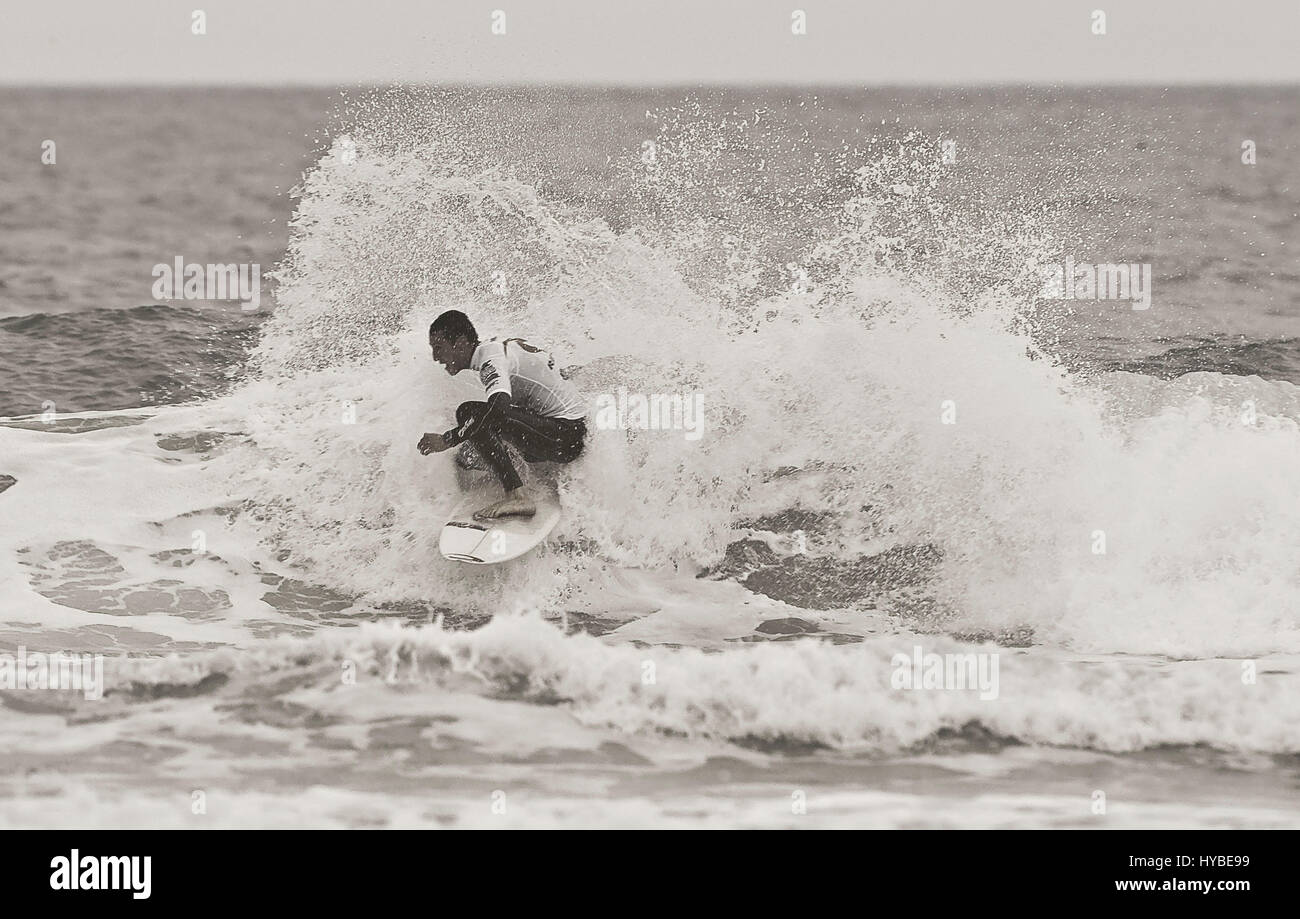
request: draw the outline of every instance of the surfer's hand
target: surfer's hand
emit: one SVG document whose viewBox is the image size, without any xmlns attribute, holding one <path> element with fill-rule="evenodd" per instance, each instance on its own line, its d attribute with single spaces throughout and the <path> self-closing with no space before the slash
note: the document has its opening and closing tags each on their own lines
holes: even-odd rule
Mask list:
<svg viewBox="0 0 1300 919">
<path fill-rule="evenodd" d="M 421 439 L 417 446 L 420 451 L 423 455 L 427 455 L 431 453 L 441 452 L 449 448 L 443 433 L 426 433 Z"/>
</svg>

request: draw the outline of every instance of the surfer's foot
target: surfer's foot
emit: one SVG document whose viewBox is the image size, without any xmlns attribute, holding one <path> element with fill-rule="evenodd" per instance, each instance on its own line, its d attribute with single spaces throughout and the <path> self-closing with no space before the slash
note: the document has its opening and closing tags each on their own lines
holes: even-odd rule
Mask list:
<svg viewBox="0 0 1300 919">
<path fill-rule="evenodd" d="M 513 516 L 530 517 L 534 516 L 537 511 L 536 503 L 526 486 L 507 493 L 505 498 L 480 510 L 474 514 L 475 519 L 484 520 Z"/>
</svg>

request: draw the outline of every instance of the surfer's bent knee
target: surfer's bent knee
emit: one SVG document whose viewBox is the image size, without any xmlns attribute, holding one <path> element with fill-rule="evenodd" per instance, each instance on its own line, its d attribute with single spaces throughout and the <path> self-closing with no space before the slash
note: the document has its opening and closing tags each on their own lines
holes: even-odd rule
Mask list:
<svg viewBox="0 0 1300 919">
<path fill-rule="evenodd" d="M 487 414 L 489 406 L 486 402 L 469 401 L 460 404 L 456 411 L 456 420 L 457 428 L 463 432 L 467 423 L 473 423 L 475 429 L 474 433 L 468 435 L 466 439 L 470 441 L 478 440 L 486 431 L 485 427 L 477 423 Z"/>
<path fill-rule="evenodd" d="M 456 412 L 456 420 L 459 425 L 482 416 L 488 407 L 486 402 L 467 401 L 458 406 Z"/>
</svg>

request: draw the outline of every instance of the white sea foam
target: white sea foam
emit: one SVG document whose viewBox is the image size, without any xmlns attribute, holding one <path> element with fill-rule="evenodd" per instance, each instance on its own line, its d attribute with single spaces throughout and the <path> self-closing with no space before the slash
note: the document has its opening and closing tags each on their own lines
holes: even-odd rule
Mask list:
<svg viewBox="0 0 1300 919">
<path fill-rule="evenodd" d="M 824 746 L 842 750 L 896 753 L 976 722 L 1001 741 L 1123 752 L 1166 745 L 1201 745 L 1230 752 L 1300 753 L 1300 705 L 1295 658 L 1256 662 L 1257 682 L 1242 681 L 1243 662 L 1231 660 L 1168 662 L 1081 659 L 1059 654 L 1013 652 L 934 638 L 880 637 L 844 647 L 814 642 L 760 645 L 719 654 L 686 647 L 636 648 L 583 635 L 566 635 L 535 616 L 500 616 L 476 631 L 374 624 L 306 639 L 282 639 L 246 649 L 166 662 L 125 662 L 115 678 L 148 683 L 192 682 L 215 672 L 246 681 L 274 671 L 324 674 L 308 684 L 329 691 L 338 678 L 337 662 L 354 661 L 361 679 L 380 680 L 396 688 L 413 686 L 437 699 L 437 688 L 533 702 L 560 703 L 582 724 L 615 728 L 624 735 L 683 736 L 776 747 Z M 903 690 L 891 688 L 894 654 L 910 655 L 918 639 L 935 652 L 1001 654 L 1001 691 L 996 699 L 981 698 L 979 690 Z"/>
</svg>

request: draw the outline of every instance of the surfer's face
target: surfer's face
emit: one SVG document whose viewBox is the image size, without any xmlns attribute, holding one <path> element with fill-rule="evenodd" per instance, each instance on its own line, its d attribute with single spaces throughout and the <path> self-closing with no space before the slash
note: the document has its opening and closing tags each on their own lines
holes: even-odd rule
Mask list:
<svg viewBox="0 0 1300 919">
<path fill-rule="evenodd" d="M 430 335 L 429 342 L 432 358 L 443 366 L 450 375 L 455 375 L 468 366 L 469 358 L 466 354 L 468 341 L 450 341 L 439 335 Z"/>
</svg>

